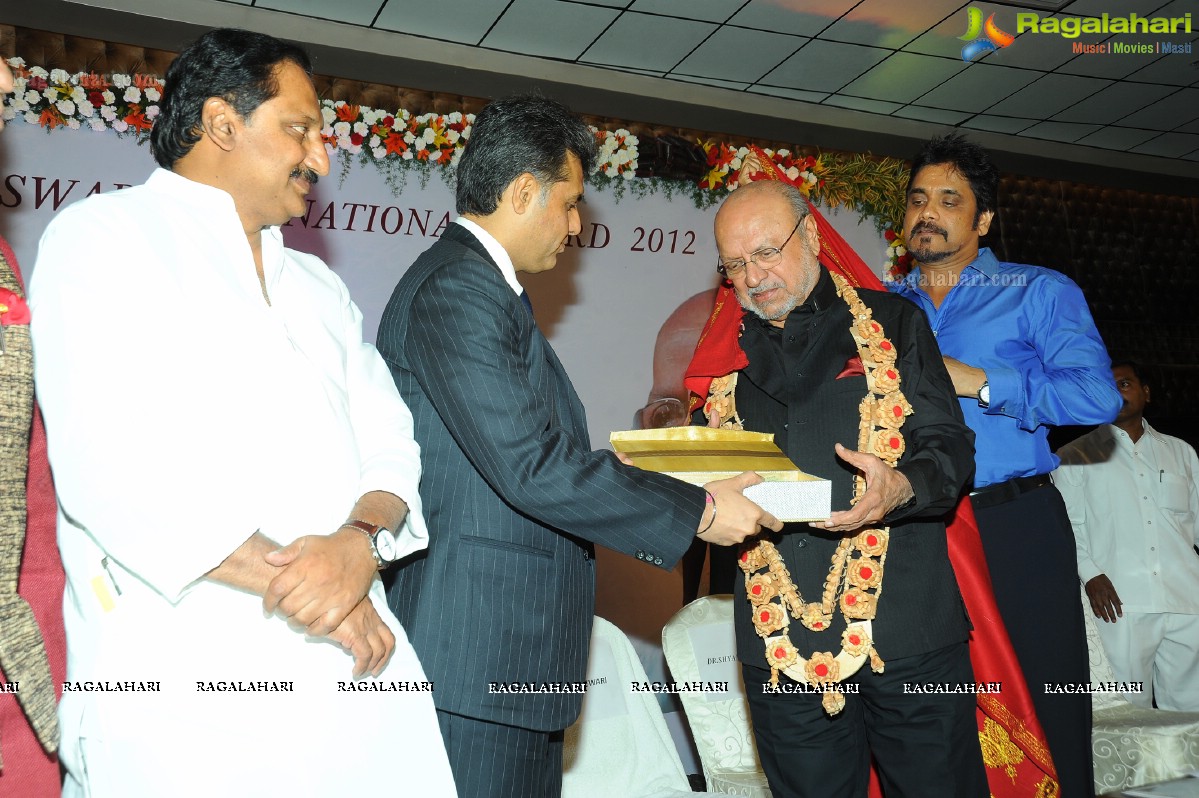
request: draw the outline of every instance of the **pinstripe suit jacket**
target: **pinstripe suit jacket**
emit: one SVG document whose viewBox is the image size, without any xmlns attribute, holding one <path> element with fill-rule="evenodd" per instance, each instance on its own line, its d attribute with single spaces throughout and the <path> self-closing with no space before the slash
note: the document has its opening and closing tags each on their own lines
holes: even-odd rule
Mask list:
<svg viewBox="0 0 1199 798">
<path fill-rule="evenodd" d="M 415 437 L 422 447 L 423 476 L 420 490 L 430 534 L 428 549 L 390 574 L 388 599 L 435 685 L 433 695 L 439 710 L 546 732 L 565 728 L 578 716 L 582 694 L 491 693 L 490 682 L 584 682 L 594 604 L 594 542 L 670 569 L 690 544 L 704 504 L 703 490 L 666 477 L 622 466 L 610 452 L 591 452 L 583 408 L 555 352 L 479 242 L 461 226 L 454 225 L 403 275 L 382 317 L 377 343 L 415 420 Z"/>
</svg>

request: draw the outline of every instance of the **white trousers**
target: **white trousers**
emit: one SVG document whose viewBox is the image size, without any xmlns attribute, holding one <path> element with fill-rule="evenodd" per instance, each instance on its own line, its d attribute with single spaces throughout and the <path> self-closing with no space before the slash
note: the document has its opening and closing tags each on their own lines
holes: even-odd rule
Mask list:
<svg viewBox="0 0 1199 798">
<path fill-rule="evenodd" d="M 1199 615 L 1171 613 L 1142 613 L 1126 611 L 1114 624 L 1097 619 L 1096 624 L 1117 680 L 1144 683 L 1144 692 L 1124 694 L 1132 704 L 1149 708 L 1155 698 L 1158 708 L 1177 711 L 1199 711 Z"/>
</svg>

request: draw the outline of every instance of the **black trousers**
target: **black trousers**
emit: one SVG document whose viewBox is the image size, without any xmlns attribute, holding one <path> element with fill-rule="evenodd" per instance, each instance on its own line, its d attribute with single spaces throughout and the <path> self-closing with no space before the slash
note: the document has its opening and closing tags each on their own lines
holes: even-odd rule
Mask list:
<svg viewBox="0 0 1199 798">
<path fill-rule="evenodd" d="M 844 684 L 858 685 L 859 694 L 846 694 L 846 707 L 833 718 L 825 714 L 818 694 L 767 694 L 761 687 L 769 682 L 770 670 L 743 664 L 744 679 L 759 756 L 774 798 L 867 798 L 870 760 L 874 756 L 886 798 L 988 798 L 989 794 L 977 730 L 974 693 L 906 693 L 903 685 L 925 685 L 931 683 L 974 684 L 974 678 L 965 641 L 927 654 L 888 661 L 883 674 L 872 673 L 868 663 Z M 782 675 L 779 684 L 795 684 Z"/>
<path fill-rule="evenodd" d="M 1061 787 L 1061 798 L 1093 798 L 1094 793 L 1091 735 L 1091 700 L 1088 694 L 1045 694 L 1045 683 L 1090 683 L 1089 664 L 1073 532 L 1060 494 L 1052 484 L 1029 492 L 1003 504 L 975 510 L 997 603 L 1027 682 L 1055 764 Z"/>
<path fill-rule="evenodd" d="M 438 720 L 459 796 L 463 798 L 560 798 L 562 790 L 563 770 L 563 731 L 546 732 L 505 725 L 437 710 Z"/>
</svg>

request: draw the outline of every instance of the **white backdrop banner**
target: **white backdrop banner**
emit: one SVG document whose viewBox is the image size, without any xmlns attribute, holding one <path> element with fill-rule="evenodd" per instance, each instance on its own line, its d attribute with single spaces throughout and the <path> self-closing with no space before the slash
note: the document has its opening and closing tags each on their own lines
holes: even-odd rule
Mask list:
<svg viewBox="0 0 1199 798">
<path fill-rule="evenodd" d="M 556 348 L 586 406 L 593 446 L 606 447 L 609 431 L 629 428 L 649 395 L 654 342 L 661 324 L 683 300 L 717 284 L 712 222 L 716 209 L 697 210 L 685 195 L 667 201 L 661 194 L 638 199 L 628 191 L 618 202 L 611 193 L 588 188 L 582 211 L 583 229 L 550 273 L 520 276 L 529 293 L 539 325 Z M 332 174 L 321 181 L 310 197 L 308 214 L 292 221 L 284 236 L 290 247 L 319 255 L 344 279 L 365 317 L 367 338 L 373 340 L 379 317 L 399 276 L 454 217 L 452 189 L 436 174 L 422 186 L 414 171 L 397 197 L 374 168 L 354 163 L 341 179 L 340 162 L 334 158 Z M 10 241 L 27 276 L 34 268 L 37 239 L 56 211 L 95 192 L 106 192 L 142 182 L 155 167 L 148 148 L 110 132 L 59 129 L 51 132 L 14 120 L 5 132 L 0 153 L 0 232 Z M 830 217 L 841 233 L 872 263 L 881 263 L 885 245 L 869 224 L 859 225 L 850 213 Z M 138 230 L 112 230 L 108 239 L 91 243 L 97 260 L 137 257 Z"/>
</svg>

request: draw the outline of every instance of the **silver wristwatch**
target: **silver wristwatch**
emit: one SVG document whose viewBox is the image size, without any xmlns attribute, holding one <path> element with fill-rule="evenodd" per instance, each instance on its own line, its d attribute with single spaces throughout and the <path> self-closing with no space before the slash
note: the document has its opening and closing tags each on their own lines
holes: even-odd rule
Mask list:
<svg viewBox="0 0 1199 798">
<path fill-rule="evenodd" d="M 373 524 L 361 520 L 353 519 L 344 523 L 342 527 L 349 527 L 357 529 L 366 534 L 371 543 L 371 549 L 378 569 L 383 570 L 395 562 L 399 557 L 399 550 L 398 541 L 395 533 L 385 527 Z"/>
</svg>

